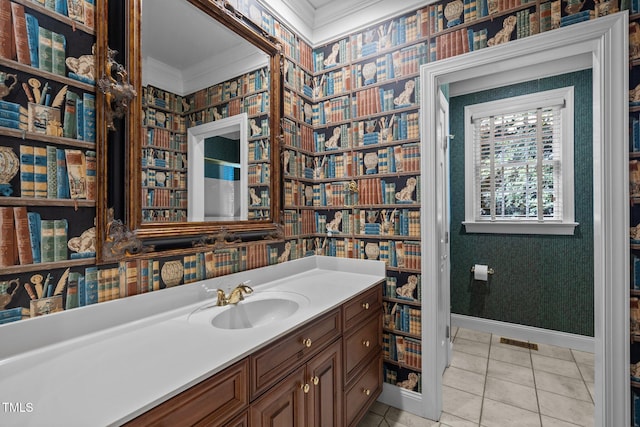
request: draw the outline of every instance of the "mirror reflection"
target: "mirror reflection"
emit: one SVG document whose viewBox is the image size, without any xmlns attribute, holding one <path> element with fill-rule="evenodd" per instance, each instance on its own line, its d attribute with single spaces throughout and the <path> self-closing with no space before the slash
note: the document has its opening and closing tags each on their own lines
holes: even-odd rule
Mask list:
<svg viewBox="0 0 640 427">
<path fill-rule="evenodd" d="M 246 220 L 248 215 L 247 156 L 247 113 L 242 114 L 189 128 L 188 133 L 189 144 L 188 151 L 188 221 L 211 221 Z"/>
<path fill-rule="evenodd" d="M 141 185 L 143 223 L 158 223 L 192 221 L 234 221 L 250 219 L 269 219 L 270 152 L 269 147 L 269 58 L 263 51 L 230 30 L 186 0 L 144 0 L 142 4 L 141 20 L 142 106 L 143 127 Z M 181 25 L 175 22 L 175 16 L 181 16 Z M 238 135 L 235 144 L 227 141 Z"/>
</svg>

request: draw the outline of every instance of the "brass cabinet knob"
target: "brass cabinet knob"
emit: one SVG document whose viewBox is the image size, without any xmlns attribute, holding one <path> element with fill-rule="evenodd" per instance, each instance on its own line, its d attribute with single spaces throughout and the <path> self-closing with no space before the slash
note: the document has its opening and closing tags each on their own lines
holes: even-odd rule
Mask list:
<svg viewBox="0 0 640 427">
<path fill-rule="evenodd" d="M 372 392 L 368 389 L 363 389 L 363 393 L 367 396 L 369 396 L 371 393 Z"/>
<path fill-rule="evenodd" d="M 310 388 L 309 384 L 301 384 L 300 387 L 303 391 L 305 394 L 309 393 Z"/>
<path fill-rule="evenodd" d="M 368 310 L 370 306 L 369 307 L 369 303 L 365 303 L 367 302 L 363 303 L 362 302 L 362 307 L 364 310 Z"/>
<path fill-rule="evenodd" d="M 315 376 L 311 378 L 311 383 L 312 381 L 313 385 L 318 385 L 319 381 L 319 377 L 317 376 Z"/>
<path fill-rule="evenodd" d="M 361 342 L 363 343 L 362 344 L 363 346 L 368 348 L 369 346 L 370 348 L 370 342 L 369 340 L 365 340 Z"/>
<path fill-rule="evenodd" d="M 312 340 L 309 338 L 305 339 L 304 338 L 302 342 L 304 346 L 308 348 L 311 347 L 312 343 Z"/>
</svg>

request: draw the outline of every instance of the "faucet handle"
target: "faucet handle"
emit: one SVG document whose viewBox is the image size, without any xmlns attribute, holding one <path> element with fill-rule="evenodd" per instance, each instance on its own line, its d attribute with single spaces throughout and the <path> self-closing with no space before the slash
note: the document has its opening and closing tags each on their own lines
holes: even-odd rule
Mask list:
<svg viewBox="0 0 640 427">
<path fill-rule="evenodd" d="M 245 281 L 240 283 L 237 287 L 238 288 L 245 292 L 247 294 L 249 294 L 253 292 L 253 289 L 249 286 L 248 285 L 251 281 L 252 280 L 247 280 Z"/>
</svg>

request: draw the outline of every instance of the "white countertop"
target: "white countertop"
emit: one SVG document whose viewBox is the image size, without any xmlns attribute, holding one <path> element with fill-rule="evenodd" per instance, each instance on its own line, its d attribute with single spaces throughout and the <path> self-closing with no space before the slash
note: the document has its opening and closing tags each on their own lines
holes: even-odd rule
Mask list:
<svg viewBox="0 0 640 427">
<path fill-rule="evenodd" d="M 328 311 L 385 278 L 385 270 L 383 262 L 315 256 L 195 283 L 0 326 L 0 426 L 95 426 L 118 425 L 130 420 L 239 360 L 310 319 Z M 309 302 L 288 318 L 253 328 L 228 330 L 213 327 L 207 320 L 228 307 L 214 307 L 203 310 L 198 309 L 215 301 L 215 293 L 207 293 L 206 289 L 226 289 L 249 279 L 255 292 L 245 298 L 246 303 L 261 298 L 262 292 L 285 291 L 304 295 Z"/>
</svg>

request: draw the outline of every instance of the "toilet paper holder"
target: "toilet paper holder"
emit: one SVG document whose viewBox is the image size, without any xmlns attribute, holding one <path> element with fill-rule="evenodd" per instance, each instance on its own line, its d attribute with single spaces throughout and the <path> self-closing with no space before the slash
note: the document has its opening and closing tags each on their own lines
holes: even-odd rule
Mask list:
<svg viewBox="0 0 640 427">
<path fill-rule="evenodd" d="M 488 268 L 487 272 L 489 275 L 493 275 L 494 273 L 494 269 L 492 268 Z M 470 269 L 473 274 L 475 271 L 475 266 L 472 266 L 471 269 Z"/>
</svg>

